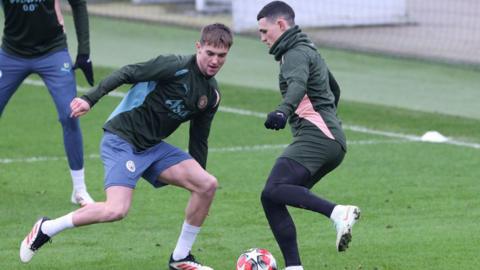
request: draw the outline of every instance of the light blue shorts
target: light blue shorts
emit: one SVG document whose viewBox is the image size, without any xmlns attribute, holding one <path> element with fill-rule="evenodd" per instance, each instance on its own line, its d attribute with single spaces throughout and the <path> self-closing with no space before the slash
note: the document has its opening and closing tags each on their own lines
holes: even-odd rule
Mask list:
<svg viewBox="0 0 480 270">
<path fill-rule="evenodd" d="M 141 176 L 156 188 L 166 185 L 158 179 L 160 174 L 168 168 L 185 160 L 192 159 L 190 155 L 176 147 L 162 141 L 162 142 L 148 149 L 138 153 L 131 144 L 122 138 L 110 132 L 105 131 L 101 144 L 101 157 L 103 161 L 105 174 L 104 179 L 104 188 L 106 189 L 111 186 L 123 186 L 135 189 L 138 180 Z"/>
</svg>

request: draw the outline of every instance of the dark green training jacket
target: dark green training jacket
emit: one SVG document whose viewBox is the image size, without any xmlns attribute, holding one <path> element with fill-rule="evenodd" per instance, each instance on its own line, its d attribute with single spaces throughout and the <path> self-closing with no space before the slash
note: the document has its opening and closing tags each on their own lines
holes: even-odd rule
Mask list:
<svg viewBox="0 0 480 270">
<path fill-rule="evenodd" d="M 60 17 L 57 13 L 54 0 L 0 0 L 2 4 L 5 16 L 4 29 L 2 43 L 2 49 L 8 53 L 22 57 L 36 57 L 44 55 L 48 53 L 62 50 L 67 48 L 66 36 L 64 32 L 63 25 L 59 22 Z M 85 0 L 69 0 L 73 14 L 78 43 L 78 54 L 90 54 L 89 41 L 89 26 L 87 9 Z"/>
<path fill-rule="evenodd" d="M 315 46 L 304 33 L 302 33 L 299 27 L 295 26 L 286 31 L 271 47 L 270 52 L 280 64 L 279 86 L 283 99 L 282 103 L 278 106 L 277 110 L 283 112 L 289 119 L 294 140 L 307 140 L 314 144 L 326 139 L 330 140 L 334 140 L 341 144 L 342 148 L 346 151 L 346 139 L 339 120 L 336 114 L 336 106 L 339 96 L 339 90 L 334 78 L 331 75 L 324 61 L 318 52 Z M 332 81 L 332 89 L 330 84 Z"/>
<path fill-rule="evenodd" d="M 82 97 L 92 106 L 103 96 L 123 84 L 136 84 L 129 92 L 117 109 L 104 126 L 105 130 L 114 133 L 128 141 L 139 151 L 145 150 L 159 143 L 175 131 L 183 122 L 190 121 L 189 153 L 205 168 L 208 150 L 208 138 L 212 121 L 217 110 L 220 100 L 220 95 L 216 81 L 213 77 L 206 77 L 198 68 L 195 55 L 187 56 L 167 55 L 158 57 L 143 63 L 128 65 L 113 73 Z"/>
</svg>

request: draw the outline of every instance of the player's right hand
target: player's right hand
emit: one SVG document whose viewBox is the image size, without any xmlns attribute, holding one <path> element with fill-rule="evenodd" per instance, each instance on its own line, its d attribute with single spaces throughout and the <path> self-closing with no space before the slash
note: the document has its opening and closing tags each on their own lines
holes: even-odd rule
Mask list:
<svg viewBox="0 0 480 270">
<path fill-rule="evenodd" d="M 76 118 L 81 116 L 87 113 L 90 109 L 90 105 L 88 102 L 81 98 L 75 97 L 70 104 L 71 112 L 70 117 L 74 117 Z"/>
</svg>

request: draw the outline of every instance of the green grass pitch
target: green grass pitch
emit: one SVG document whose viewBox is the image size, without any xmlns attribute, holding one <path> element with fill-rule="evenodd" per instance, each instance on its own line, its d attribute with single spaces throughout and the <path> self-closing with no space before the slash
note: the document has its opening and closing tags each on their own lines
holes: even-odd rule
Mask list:
<svg viewBox="0 0 480 270">
<path fill-rule="evenodd" d="M 479 149 L 449 145 L 416 142 L 370 134 L 347 131 L 350 147 L 344 163 L 314 188 L 315 192 L 338 203 L 355 203 L 363 209 L 362 220 L 355 226 L 352 246 L 345 254 L 338 254 L 334 249 L 335 231 L 329 220 L 312 212 L 291 209 L 297 226 L 302 257 L 306 269 L 477 269 L 478 261 L 474 262 L 480 243 L 478 221 L 480 217 L 478 177 Z M 123 269 L 164 269 L 179 232 L 188 192 L 169 186 L 156 191 L 143 181 L 138 186 L 130 213 L 125 220 L 111 224 L 102 224 L 66 231 L 54 238 L 52 244 L 47 244 L 27 266 L 20 263 L 18 256 L 19 244 L 36 219 L 44 214 L 54 218 L 76 208 L 69 203 L 71 185 L 61 143 L 60 127 L 50 99 L 43 86 L 23 85 L 12 99 L 1 120 L 0 137 L 0 184 L 2 188 L 0 199 L 2 242 L 0 252 L 0 269 Z M 280 147 L 264 148 L 252 146 L 279 145 L 289 143 L 289 131 L 274 132 L 263 129 L 263 118 L 219 112 L 215 120 L 210 141 L 209 169 L 221 182 L 210 214 L 192 252 L 215 269 L 233 269 L 237 256 L 249 247 L 263 247 L 269 249 L 283 266 L 279 250 L 274 241 L 261 209 L 259 194 L 275 158 L 281 151 Z M 380 130 L 421 135 L 425 127 L 411 123 L 425 123 L 449 136 L 473 143 L 479 143 L 478 121 L 435 114 L 429 114 L 349 102 L 342 102 L 339 113 L 346 125 L 359 125 Z M 102 186 L 103 170 L 98 154 L 102 124 L 119 101 L 117 97 L 106 97 L 81 121 L 85 144 L 87 182 L 91 193 L 98 200 L 105 199 Z M 222 85 L 222 106 L 264 112 L 272 110 L 280 98 L 277 93 Z M 185 148 L 187 140 L 187 130 L 184 126 L 168 141 Z M 45 157 L 44 161 L 28 161 L 32 157 Z M 104 76 L 107 70 L 99 69 L 98 76 Z"/>
</svg>

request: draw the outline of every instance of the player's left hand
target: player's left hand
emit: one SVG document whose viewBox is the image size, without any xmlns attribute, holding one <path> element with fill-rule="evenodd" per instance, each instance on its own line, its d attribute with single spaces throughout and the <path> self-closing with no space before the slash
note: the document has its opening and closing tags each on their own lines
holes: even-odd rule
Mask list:
<svg viewBox="0 0 480 270">
<path fill-rule="evenodd" d="M 269 113 L 266 120 L 264 124 L 267 129 L 272 129 L 277 130 L 285 128 L 287 120 L 287 119 L 286 115 L 282 112 L 278 111 L 274 111 Z"/>
<path fill-rule="evenodd" d="M 94 78 L 93 71 L 92 62 L 90 59 L 89 55 L 85 54 L 78 54 L 74 65 L 73 68 L 74 70 L 78 68 L 80 68 L 84 74 L 87 81 L 90 86 L 94 86 Z"/>
</svg>

